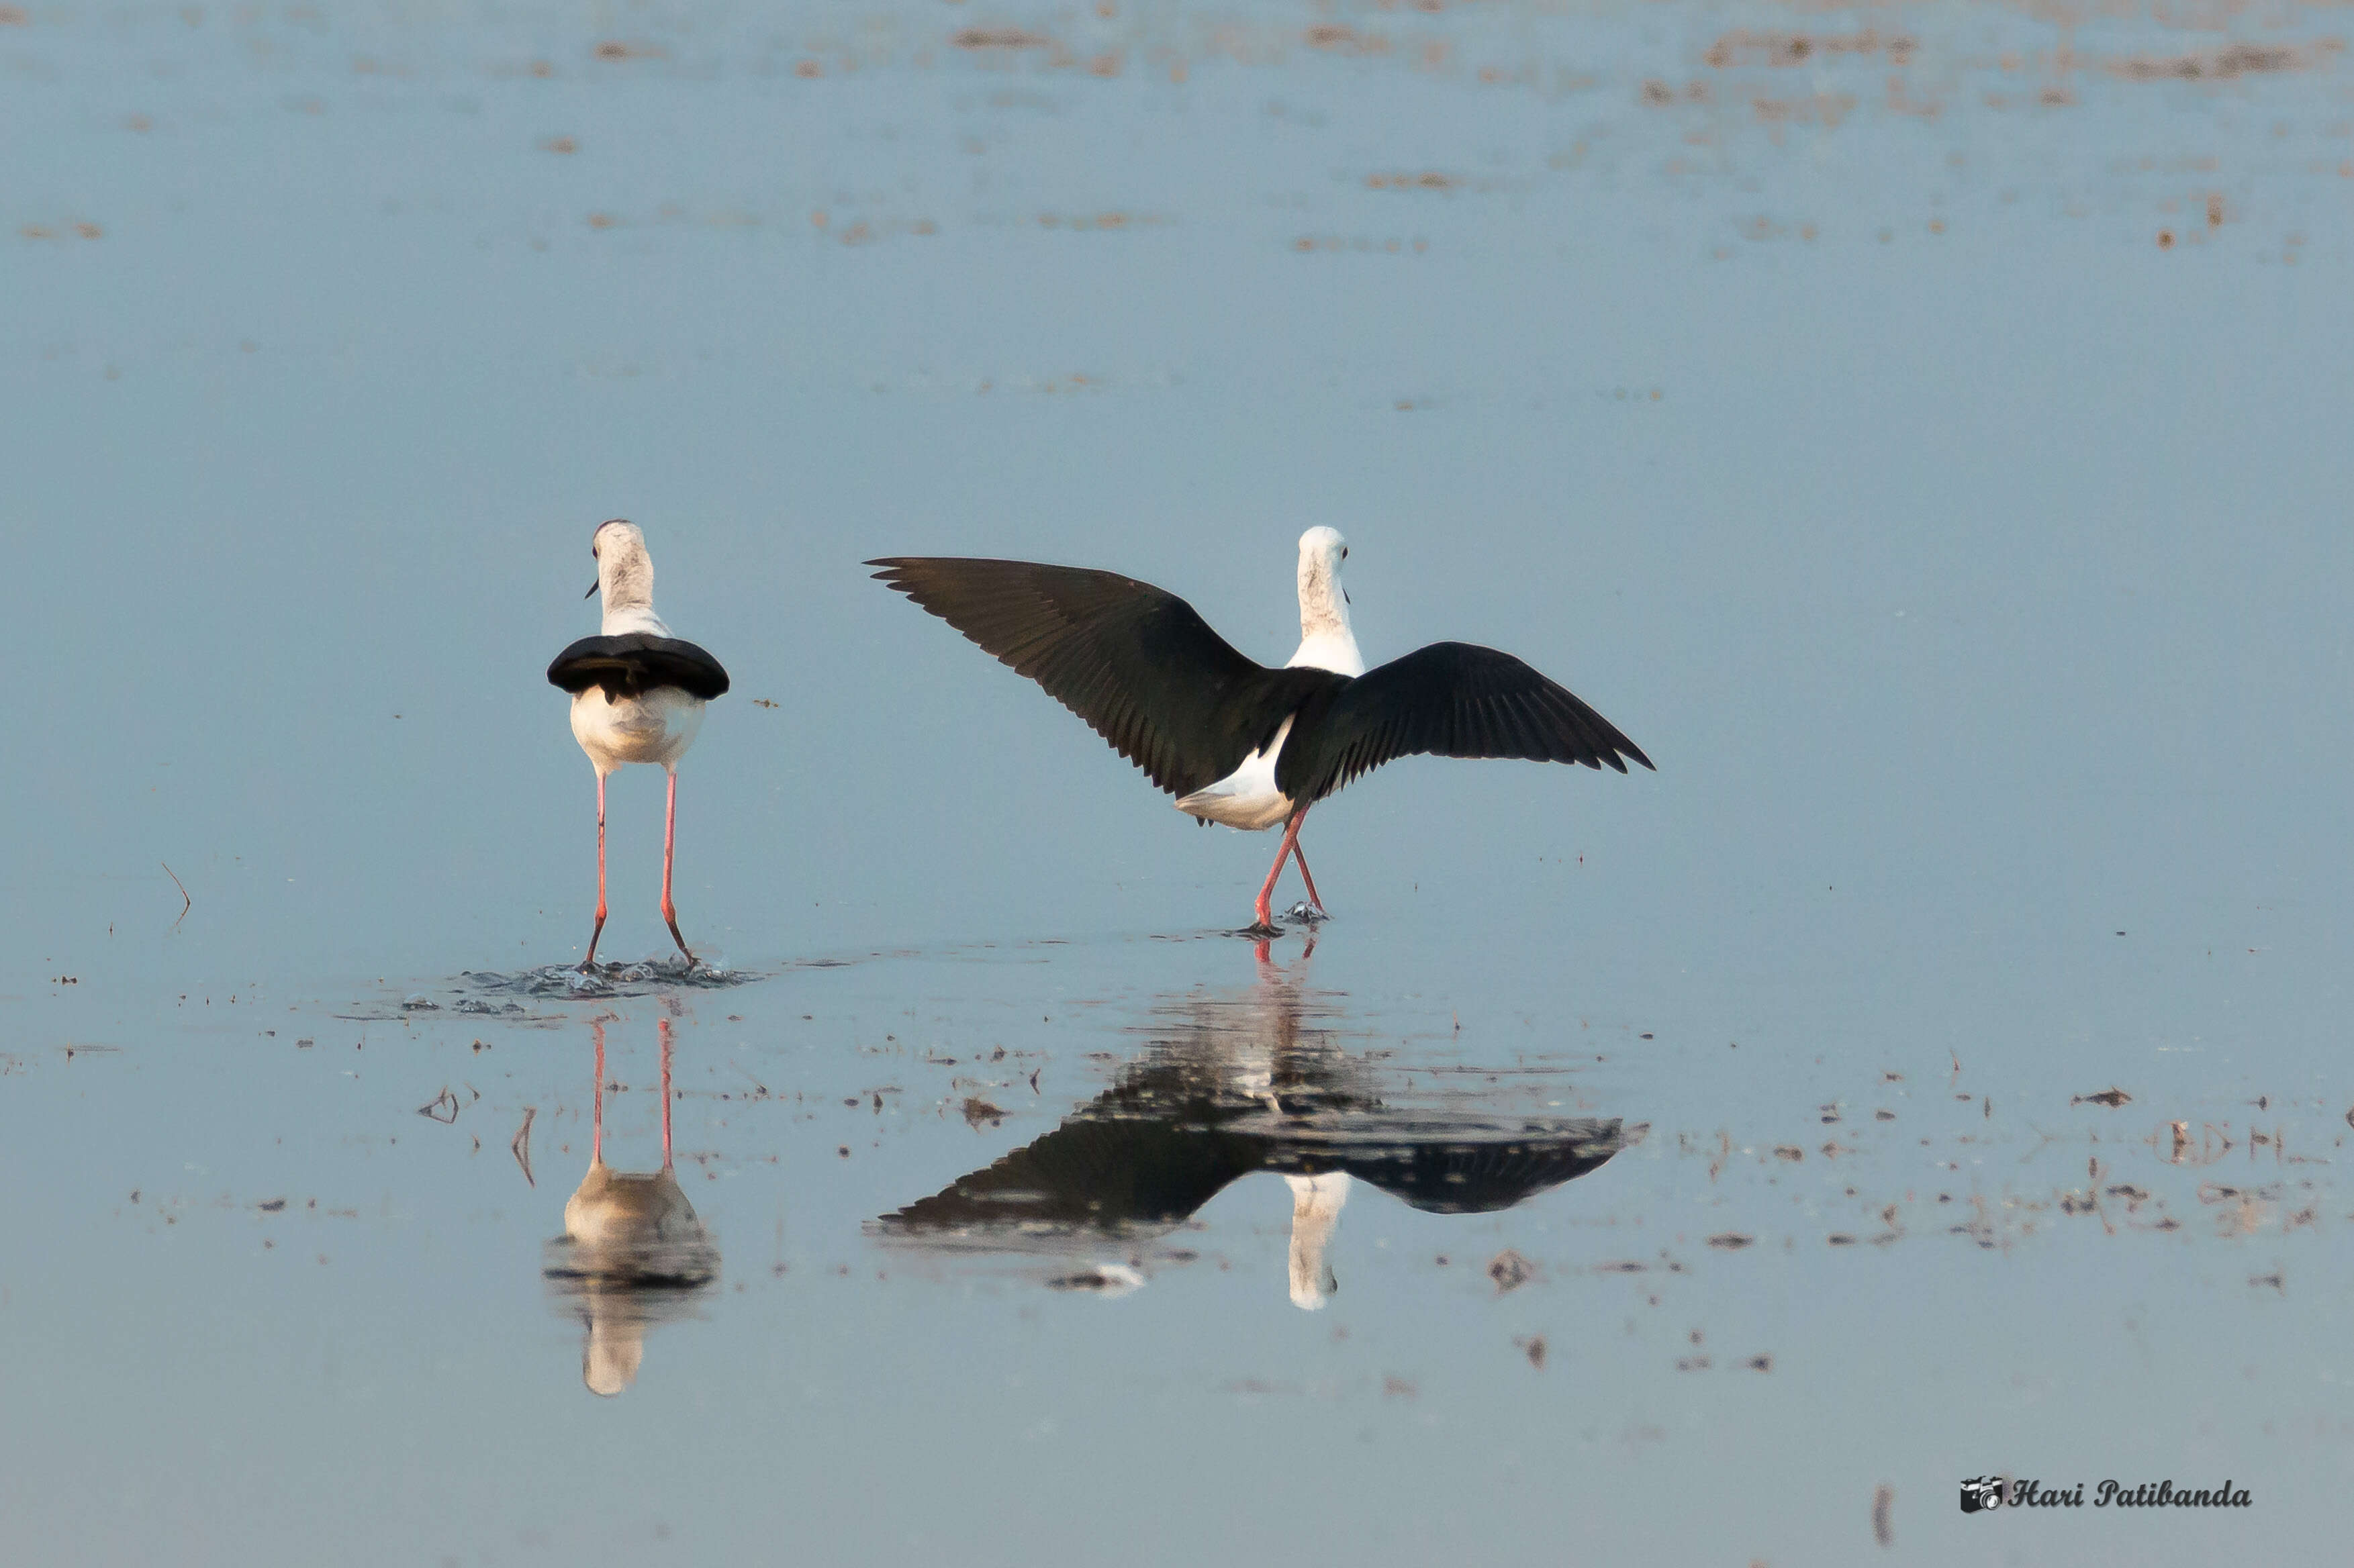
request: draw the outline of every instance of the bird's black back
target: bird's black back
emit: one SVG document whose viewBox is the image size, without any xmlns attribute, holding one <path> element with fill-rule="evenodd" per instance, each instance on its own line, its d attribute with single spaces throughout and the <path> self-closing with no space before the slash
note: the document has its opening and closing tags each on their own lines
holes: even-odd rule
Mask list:
<svg viewBox="0 0 2354 1568">
<path fill-rule="evenodd" d="M 731 685 L 728 675 L 716 660 L 699 645 L 681 640 L 638 632 L 583 638 L 567 646 L 547 668 L 549 683 L 575 695 L 594 686 L 602 688 L 610 699 L 638 698 L 662 687 L 674 687 L 705 702 L 726 693 Z"/>
</svg>

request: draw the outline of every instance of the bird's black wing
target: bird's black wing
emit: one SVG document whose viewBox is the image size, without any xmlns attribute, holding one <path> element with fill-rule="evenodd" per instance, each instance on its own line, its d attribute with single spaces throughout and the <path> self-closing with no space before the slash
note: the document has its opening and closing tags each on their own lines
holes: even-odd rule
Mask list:
<svg viewBox="0 0 2354 1568">
<path fill-rule="evenodd" d="M 1518 758 L 1603 766 L 1626 773 L 1626 759 L 1652 767 L 1639 748 L 1578 697 L 1513 656 L 1480 646 L 1442 641 L 1378 667 L 1336 692 L 1327 705 L 1302 721 L 1303 738 L 1288 743 L 1277 765 L 1277 786 L 1295 801 L 1319 800 L 1370 769 L 1398 758 L 1417 753 L 1471 758 Z"/>
<path fill-rule="evenodd" d="M 1528 1124 L 1516 1132 L 1501 1128 L 1478 1136 L 1420 1136 L 1384 1145 L 1369 1139 L 1363 1147 L 1340 1150 L 1334 1163 L 1418 1209 L 1442 1214 L 1499 1212 L 1597 1169 L 1626 1146 L 1621 1121 L 1585 1118 L 1566 1123 Z"/>
<path fill-rule="evenodd" d="M 690 641 L 642 633 L 583 638 L 566 648 L 547 668 L 549 683 L 576 694 L 596 685 L 603 688 L 610 698 L 637 698 L 661 687 L 675 687 L 706 702 L 726 693 L 731 684 L 726 672 L 708 652 Z"/>
<path fill-rule="evenodd" d="M 1184 600 L 1146 583 L 1108 572 L 1007 560 L 943 557 L 893 557 L 869 561 L 877 577 L 1048 692 L 1166 790 L 1180 797 L 1218 781 L 1265 744 L 1309 696 L 1346 683 L 1328 671 L 1264 668 L 1230 647 Z"/>
<path fill-rule="evenodd" d="M 1246 1141 L 1211 1129 L 1168 1120 L 1121 1118 L 1097 1118 L 1082 1114 L 991 1165 L 879 1220 L 873 1227 L 878 1234 L 960 1239 L 969 1244 L 1085 1234 L 1159 1234 L 1182 1222 L 1238 1177 L 1257 1168 L 1256 1150 Z"/>
</svg>

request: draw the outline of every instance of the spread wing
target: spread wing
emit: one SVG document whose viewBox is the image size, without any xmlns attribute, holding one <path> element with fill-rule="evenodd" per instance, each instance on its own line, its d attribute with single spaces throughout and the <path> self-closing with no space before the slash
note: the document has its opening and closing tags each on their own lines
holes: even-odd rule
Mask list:
<svg viewBox="0 0 2354 1568">
<path fill-rule="evenodd" d="M 1477 645 L 1442 641 L 1370 671 L 1335 694 L 1309 730 L 1305 744 L 1288 744 L 1277 768 L 1277 785 L 1294 800 L 1317 800 L 1384 762 L 1416 753 L 1469 758 L 1517 758 L 1609 767 L 1625 774 L 1627 759 L 1652 767 L 1640 749 L 1581 699 L 1513 656 Z"/>
<path fill-rule="evenodd" d="M 1153 586 L 1108 572 L 999 559 L 893 556 L 869 561 L 877 577 L 1023 675 L 1032 678 L 1167 791 L 1182 796 L 1224 779 L 1268 739 L 1307 696 L 1344 681 L 1327 671 L 1267 669 L 1235 651 L 1184 601 Z"/>
<path fill-rule="evenodd" d="M 978 1244 L 1074 1235 L 1159 1234 L 1182 1222 L 1238 1177 L 1257 1168 L 1257 1152 L 1246 1142 L 1206 1128 L 1167 1120 L 1120 1118 L 1097 1118 L 1082 1114 L 991 1165 L 880 1220 L 871 1228 L 883 1234 L 957 1239 Z"/>
<path fill-rule="evenodd" d="M 1528 1124 L 1516 1131 L 1500 1128 L 1472 1136 L 1471 1129 L 1438 1124 L 1384 1143 L 1369 1135 L 1362 1148 L 1337 1150 L 1332 1157 L 1341 1169 L 1428 1213 L 1472 1213 L 1501 1211 L 1599 1168 L 1627 1145 L 1620 1120 L 1581 1118 L 1566 1122 Z"/>
<path fill-rule="evenodd" d="M 659 687 L 675 687 L 706 702 L 727 692 L 730 678 L 716 660 L 704 649 L 689 641 L 643 633 L 584 638 L 567 646 L 547 668 L 548 682 L 576 695 L 592 686 L 602 687 L 610 698 L 640 697 Z"/>
</svg>

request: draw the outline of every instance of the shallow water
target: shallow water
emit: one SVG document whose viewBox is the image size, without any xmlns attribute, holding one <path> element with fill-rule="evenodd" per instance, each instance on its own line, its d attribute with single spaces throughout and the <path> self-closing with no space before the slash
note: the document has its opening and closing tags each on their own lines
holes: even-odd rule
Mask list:
<svg viewBox="0 0 2354 1568">
<path fill-rule="evenodd" d="M 0 1518 L 23 1562 L 839 1561 L 1423 1562 L 1441 1553 L 1746 1563 L 2322 1560 L 2349 1467 L 2348 938 L 2348 305 L 2354 127 L 2342 35 L 2327 11 L 1716 5 L 857 8 L 784 16 L 703 7 L 0 7 L 0 403 L 11 459 L 0 516 L 22 646 L 0 847 L 0 1178 L 16 1196 L 0 1298 Z M 1375 662 L 1442 636 L 1497 642 L 1566 682 L 1645 747 L 1657 775 L 1409 760 L 1320 806 L 1303 836 L 1337 919 L 1260 947 L 1235 936 L 1273 842 L 1193 828 L 1070 716 L 874 583 L 857 563 L 885 552 L 973 552 L 1108 566 L 1170 587 L 1255 657 L 1290 651 L 1292 539 L 1316 523 L 1346 530 L 1357 634 Z M 656 911 L 662 795 L 643 768 L 612 781 L 610 969 L 575 977 L 593 899 L 593 789 L 543 665 L 593 624 L 587 534 L 612 514 L 646 527 L 664 615 L 735 675 L 681 773 L 678 904 L 708 970 L 682 976 Z M 2246 1509 L 1958 1512 L 1957 1484 L 1981 1475 L 2246 1488 Z M 567 1218 L 599 1132 L 610 1175 Z"/>
</svg>

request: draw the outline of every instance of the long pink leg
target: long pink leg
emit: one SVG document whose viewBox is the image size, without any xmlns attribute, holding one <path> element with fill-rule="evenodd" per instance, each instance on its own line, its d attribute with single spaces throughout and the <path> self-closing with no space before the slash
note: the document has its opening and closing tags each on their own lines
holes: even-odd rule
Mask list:
<svg viewBox="0 0 2354 1568">
<path fill-rule="evenodd" d="M 1322 903 L 1304 857 L 1304 853 L 1295 840 L 1293 846 L 1293 854 L 1307 889 L 1310 902 L 1319 914 L 1329 914 Z"/>
<path fill-rule="evenodd" d="M 663 1167 L 667 1171 L 672 1165 L 672 1069 L 673 1047 L 673 1029 L 669 1019 L 664 1018 L 658 1021 L 663 1104 L 661 1119 L 663 1141 Z"/>
<path fill-rule="evenodd" d="M 595 953 L 607 916 L 605 834 L 605 793 L 606 775 L 600 771 L 598 775 L 598 878 L 599 893 L 592 939 L 579 969 L 585 973 L 593 969 Z"/>
<path fill-rule="evenodd" d="M 1273 929 L 1270 907 L 1271 895 L 1286 863 L 1295 853 L 1299 832 L 1309 808 L 1302 807 L 1293 814 L 1288 822 L 1283 841 L 1269 874 L 1257 896 L 1255 906 L 1256 927 L 1262 930 Z"/>
<path fill-rule="evenodd" d="M 606 1072 L 605 1052 L 606 1044 L 603 1022 L 592 1022 L 592 1033 L 595 1044 L 595 1079 L 592 1148 L 592 1163 L 601 1163 L 602 1107 Z"/>
<path fill-rule="evenodd" d="M 676 921 L 674 906 L 672 897 L 672 883 L 674 842 L 676 778 L 674 771 L 669 774 L 665 832 L 665 849 L 662 898 L 662 912 L 676 944 L 685 957 L 690 969 L 698 961 L 684 943 Z"/>
</svg>

